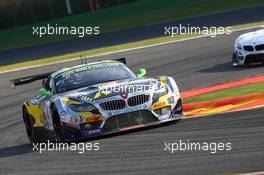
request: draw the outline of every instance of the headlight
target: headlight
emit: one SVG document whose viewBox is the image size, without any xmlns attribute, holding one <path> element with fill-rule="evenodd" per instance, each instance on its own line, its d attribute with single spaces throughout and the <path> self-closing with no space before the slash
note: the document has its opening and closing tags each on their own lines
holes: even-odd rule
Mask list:
<svg viewBox="0 0 264 175">
<path fill-rule="evenodd" d="M 160 97 L 166 95 L 168 92 L 168 90 L 166 86 L 165 86 L 161 88 L 157 90 L 156 90 L 153 96 L 153 101 L 155 101 Z"/>
<path fill-rule="evenodd" d="M 239 50 L 242 50 L 242 48 L 241 44 L 237 44 L 237 47 L 235 47 Z"/>
<path fill-rule="evenodd" d="M 76 112 L 83 112 L 92 111 L 95 107 L 93 105 L 86 103 L 82 103 L 80 104 L 71 104 L 69 105 L 70 109 L 71 109 Z"/>
</svg>

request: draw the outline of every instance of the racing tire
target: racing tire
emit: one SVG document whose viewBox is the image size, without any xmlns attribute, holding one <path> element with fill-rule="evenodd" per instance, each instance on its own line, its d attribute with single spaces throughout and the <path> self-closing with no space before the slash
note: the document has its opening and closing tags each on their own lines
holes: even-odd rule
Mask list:
<svg viewBox="0 0 264 175">
<path fill-rule="evenodd" d="M 32 135 L 33 135 L 32 132 L 32 124 L 29 118 L 29 115 L 27 110 L 25 109 L 23 109 L 23 119 L 27 135 L 30 142 L 31 143 L 33 142 Z"/>
<path fill-rule="evenodd" d="M 182 101 L 183 100 L 179 99 L 177 104 L 175 108 L 177 111 L 178 112 L 183 113 L 183 108 Z"/>
<path fill-rule="evenodd" d="M 31 144 L 36 143 L 42 142 L 43 140 L 41 134 L 43 133 L 38 129 L 33 127 L 33 123 L 31 117 L 26 108 L 24 108 L 23 111 L 23 119 L 25 126 L 26 132 L 29 140 Z"/>
<path fill-rule="evenodd" d="M 232 60 L 232 66 L 235 67 L 239 67 L 238 62 L 238 61 L 237 57 L 235 53 L 233 53 Z"/>
<path fill-rule="evenodd" d="M 53 124 L 55 135 L 58 140 L 56 141 L 63 142 L 64 142 L 64 138 L 63 137 L 61 124 L 60 119 L 60 117 L 57 111 L 57 110 L 53 104 L 52 109 L 52 116 Z"/>
<path fill-rule="evenodd" d="M 176 114 L 180 115 L 181 116 L 177 119 L 180 120 L 183 118 L 184 118 L 183 109 L 182 101 L 183 100 L 179 99 L 176 106 L 175 107 L 173 111 L 175 115 Z"/>
</svg>

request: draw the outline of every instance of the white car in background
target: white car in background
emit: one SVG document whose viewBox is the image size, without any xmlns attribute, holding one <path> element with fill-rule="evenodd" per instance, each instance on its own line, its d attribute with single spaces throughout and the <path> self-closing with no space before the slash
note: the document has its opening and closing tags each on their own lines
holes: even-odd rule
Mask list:
<svg viewBox="0 0 264 175">
<path fill-rule="evenodd" d="M 250 65 L 259 65 L 264 64 L 264 29 L 262 29 L 257 31 L 248 33 L 241 35 L 236 39 L 234 47 L 234 51 L 232 60 L 233 62 L 233 66 Z"/>
</svg>

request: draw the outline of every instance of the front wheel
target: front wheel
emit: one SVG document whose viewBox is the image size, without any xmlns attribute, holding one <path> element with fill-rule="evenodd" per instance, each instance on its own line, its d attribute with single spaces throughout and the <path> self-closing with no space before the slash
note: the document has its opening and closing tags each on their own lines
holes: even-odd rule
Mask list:
<svg viewBox="0 0 264 175">
<path fill-rule="evenodd" d="M 232 60 L 232 66 L 234 67 L 238 67 L 239 66 L 237 57 L 235 53 L 233 53 Z"/>
<path fill-rule="evenodd" d="M 176 106 L 175 107 L 173 111 L 173 117 L 176 118 L 180 119 L 184 118 L 183 109 L 182 101 L 183 100 L 179 99 Z"/>
<path fill-rule="evenodd" d="M 55 134 L 58 140 L 58 141 L 62 142 L 64 141 L 63 137 L 61 124 L 60 117 L 58 113 L 56 108 L 55 107 L 54 105 L 52 108 L 52 112 L 53 126 Z"/>
</svg>

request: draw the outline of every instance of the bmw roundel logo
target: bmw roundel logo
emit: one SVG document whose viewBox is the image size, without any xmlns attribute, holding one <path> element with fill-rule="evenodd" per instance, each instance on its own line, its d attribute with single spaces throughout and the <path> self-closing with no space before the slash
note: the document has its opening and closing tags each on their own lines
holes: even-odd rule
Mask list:
<svg viewBox="0 0 264 175">
<path fill-rule="evenodd" d="M 123 99 L 127 99 L 128 95 L 127 93 L 121 93 L 120 95 Z"/>
</svg>

